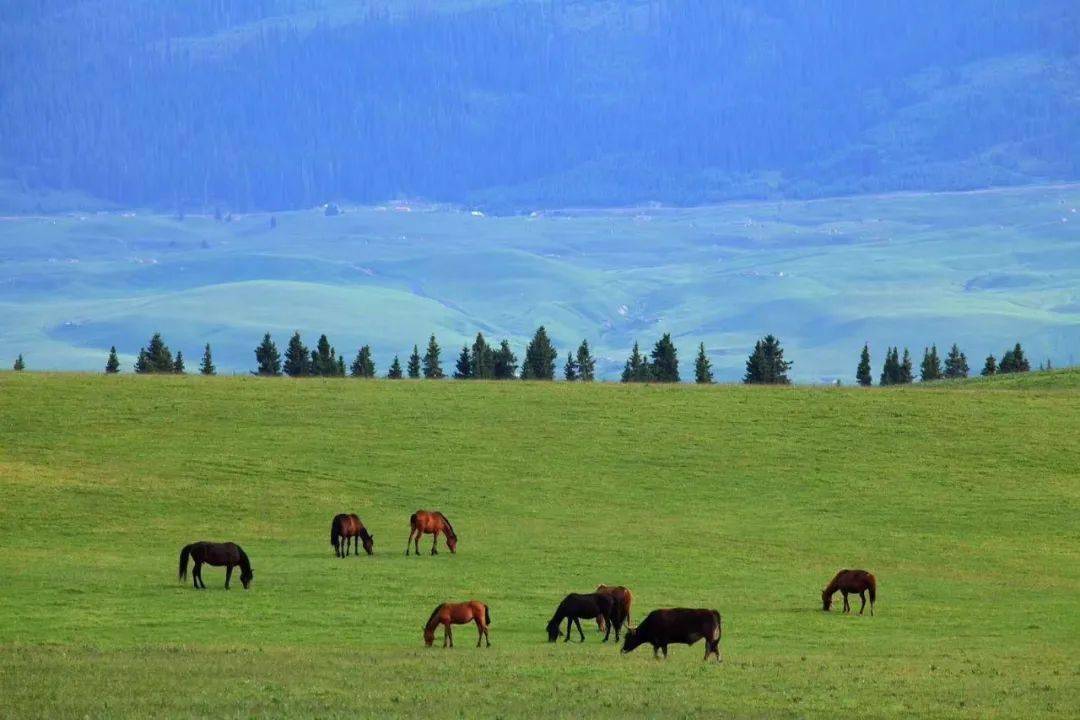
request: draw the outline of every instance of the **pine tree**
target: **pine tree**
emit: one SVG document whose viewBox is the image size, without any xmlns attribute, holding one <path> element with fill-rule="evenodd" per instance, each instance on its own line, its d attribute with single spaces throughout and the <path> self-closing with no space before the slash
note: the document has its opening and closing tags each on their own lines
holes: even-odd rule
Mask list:
<svg viewBox="0 0 1080 720">
<path fill-rule="evenodd" d="M 518 360 L 511 348 L 507 339 L 501 341 L 500 348 L 494 353 L 493 366 L 493 377 L 498 380 L 514 379 L 516 375 L 518 366 Z"/>
<path fill-rule="evenodd" d="M 576 381 L 578 378 L 578 371 L 576 361 L 574 355 L 568 350 L 566 361 L 563 369 L 564 379 L 567 381 Z"/>
<path fill-rule="evenodd" d="M 900 365 L 900 369 L 898 383 L 903 384 L 912 383 L 914 378 L 913 373 L 913 367 L 912 362 L 908 348 L 905 348 L 903 355 L 903 359 Z"/>
<path fill-rule="evenodd" d="M 472 372 L 472 361 L 469 350 L 468 345 L 463 345 L 462 349 L 456 364 L 455 371 L 453 375 L 454 379 L 469 379 L 473 377 Z"/>
<path fill-rule="evenodd" d="M 695 382 L 698 384 L 710 384 L 714 381 L 711 363 L 706 354 L 703 342 L 699 344 L 699 352 L 695 361 Z"/>
<path fill-rule="evenodd" d="M 140 349 L 139 359 L 136 364 L 136 373 L 171 373 L 175 371 L 173 358 L 169 349 L 164 343 L 160 333 L 154 333 L 147 347 Z"/>
<path fill-rule="evenodd" d="M 997 371 L 997 365 L 995 357 L 992 354 L 987 356 L 981 374 L 984 377 L 996 375 Z"/>
<path fill-rule="evenodd" d="M 651 353 L 651 363 L 653 379 L 658 382 L 680 382 L 678 367 L 677 351 L 672 341 L 669 333 L 665 333 L 655 345 Z"/>
<path fill-rule="evenodd" d="M 896 384 L 899 379 L 899 357 L 897 348 L 894 346 L 886 349 L 885 359 L 879 381 L 880 386 L 887 386 Z"/>
<path fill-rule="evenodd" d="M 373 360 L 371 350 L 369 345 L 364 345 L 359 350 L 350 368 L 350 373 L 353 378 L 373 378 L 377 372 Z"/>
<path fill-rule="evenodd" d="M 554 380 L 555 364 L 557 357 L 557 352 L 550 341 L 544 327 L 540 325 L 526 349 L 525 357 L 522 364 L 521 378 L 528 380 Z"/>
<path fill-rule="evenodd" d="M 105 368 L 105 374 L 116 374 L 120 372 L 120 363 L 115 346 L 112 346 L 107 361 Z"/>
<path fill-rule="evenodd" d="M 24 359 L 22 354 L 20 353 L 17 357 L 14 363 L 13 368 L 14 371 L 23 371 L 25 368 L 25 364 Z"/>
<path fill-rule="evenodd" d="M 343 378 L 346 374 L 346 370 L 345 363 L 343 355 L 338 355 L 337 357 L 335 376 Z M 333 348 L 332 350 L 332 356 L 333 354 Z"/>
<path fill-rule="evenodd" d="M 1030 365 L 1019 342 L 1017 342 L 1013 349 L 1006 351 L 1003 355 L 998 367 L 998 372 L 1003 374 L 1007 373 L 1026 372 L 1030 371 Z"/>
<path fill-rule="evenodd" d="M 471 349 L 471 366 L 470 373 L 472 378 L 479 379 L 492 379 L 494 376 L 495 351 L 486 341 L 482 333 L 478 333 Z"/>
<path fill-rule="evenodd" d="M 216 375 L 216 369 L 213 363 L 211 349 L 211 348 L 208 342 L 205 346 L 200 366 L 200 373 L 207 376 Z"/>
<path fill-rule="evenodd" d="M 321 334 L 316 347 L 311 353 L 310 375 L 332 377 L 339 374 L 339 369 L 343 369 L 344 363 L 337 358 L 335 349 L 331 346 L 326 335 Z"/>
<path fill-rule="evenodd" d="M 421 372 L 421 360 L 418 350 L 418 346 L 414 344 L 414 348 L 409 358 L 407 366 L 407 376 L 411 379 L 419 379 Z"/>
<path fill-rule="evenodd" d="M 583 340 L 577 351 L 576 358 L 576 363 L 579 376 L 581 381 L 590 382 L 595 379 L 595 367 L 596 359 L 591 354 L 587 340 Z"/>
<path fill-rule="evenodd" d="M 969 367 L 965 355 L 959 350 L 958 345 L 954 343 L 946 357 L 944 364 L 944 377 L 948 379 L 957 379 L 966 378 L 969 373 Z"/>
<path fill-rule="evenodd" d="M 183 358 L 182 351 L 178 350 L 173 365 L 172 371 L 177 374 L 185 374 L 186 369 Z"/>
<path fill-rule="evenodd" d="M 935 343 L 928 349 L 924 347 L 924 357 L 921 364 L 920 373 L 920 378 L 922 382 L 928 382 L 938 380 L 942 378 L 942 369 Z"/>
<path fill-rule="evenodd" d="M 866 387 L 872 386 L 871 361 L 868 343 L 864 343 L 857 368 L 856 379 L 859 385 Z"/>
<path fill-rule="evenodd" d="M 441 350 L 434 335 L 431 335 L 427 349 L 423 359 L 423 376 L 427 379 L 442 379 L 444 376 L 441 366 L 440 357 Z"/>
<path fill-rule="evenodd" d="M 626 361 L 620 381 L 625 383 L 643 381 L 644 369 L 648 365 L 640 353 L 639 344 L 635 341 L 631 354 Z"/>
<path fill-rule="evenodd" d="M 746 373 L 744 377 L 744 383 L 751 384 L 789 384 L 790 380 L 787 375 L 792 363 L 784 360 L 782 348 L 779 339 L 770 334 L 757 342 L 746 363 Z"/>
<path fill-rule="evenodd" d="M 308 348 L 303 343 L 299 331 L 295 331 L 287 346 L 283 368 L 285 375 L 292 377 L 302 377 L 311 374 L 311 362 Z"/>
<path fill-rule="evenodd" d="M 282 366 L 280 354 L 268 331 L 259 346 L 255 350 L 255 354 L 257 362 L 257 369 L 254 374 L 262 376 L 277 376 L 281 375 Z"/>
<path fill-rule="evenodd" d="M 402 368 L 398 356 L 395 355 L 386 377 L 390 379 L 401 379 L 403 375 Z"/>
</svg>

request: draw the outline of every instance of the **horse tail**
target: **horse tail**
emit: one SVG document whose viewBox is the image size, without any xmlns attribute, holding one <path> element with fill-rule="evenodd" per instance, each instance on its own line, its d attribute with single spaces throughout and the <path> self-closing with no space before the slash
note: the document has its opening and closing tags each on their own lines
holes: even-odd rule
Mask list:
<svg viewBox="0 0 1080 720">
<path fill-rule="evenodd" d="M 183 547 L 180 553 L 179 560 L 178 580 L 182 581 L 186 579 L 188 561 L 191 553 L 192 543 Z"/>
<path fill-rule="evenodd" d="M 236 545 L 239 556 L 239 562 L 242 573 L 246 574 L 251 572 L 250 560 L 244 550 L 238 545 Z"/>
<path fill-rule="evenodd" d="M 485 613 L 485 625 L 491 625 L 492 621 L 489 607 L 485 603 L 484 607 Z"/>
<path fill-rule="evenodd" d="M 414 530 L 417 526 L 417 521 L 418 513 L 413 513 L 410 517 L 410 525 Z"/>
<path fill-rule="evenodd" d="M 872 574 L 868 572 L 868 588 L 870 601 L 872 605 L 876 600 L 876 577 Z"/>
<path fill-rule="evenodd" d="M 330 544 L 332 547 L 337 548 L 338 544 L 337 540 L 339 533 L 341 515 L 336 515 L 332 521 L 330 532 Z"/>
</svg>

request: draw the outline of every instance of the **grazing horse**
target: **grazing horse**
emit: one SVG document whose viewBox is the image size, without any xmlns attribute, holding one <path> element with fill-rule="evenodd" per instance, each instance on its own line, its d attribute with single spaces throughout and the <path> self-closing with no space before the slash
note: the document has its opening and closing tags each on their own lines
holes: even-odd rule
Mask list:
<svg viewBox="0 0 1080 720">
<path fill-rule="evenodd" d="M 492 622 L 489 607 L 476 599 L 460 603 L 442 603 L 436 607 L 425 626 L 423 635 L 426 646 L 430 647 L 434 641 L 435 630 L 440 624 L 444 626 L 444 639 L 443 648 L 447 647 L 447 641 L 453 647 L 451 624 L 466 624 L 470 622 L 475 622 L 479 633 L 477 647 L 481 647 L 481 642 L 486 640 L 487 648 L 491 646 L 488 628 Z"/>
<path fill-rule="evenodd" d="M 362 541 L 364 549 L 369 556 L 373 554 L 373 535 L 369 534 L 367 530 L 356 514 L 338 514 L 333 518 L 330 534 L 330 543 L 335 549 L 336 556 L 343 558 L 348 556 L 351 537 L 355 555 L 359 555 L 359 549 L 358 542 Z M 344 541 L 343 548 L 341 541 Z"/>
<path fill-rule="evenodd" d="M 563 619 L 567 620 L 566 636 L 564 642 L 569 641 L 572 628 L 576 623 L 580 638 L 580 642 L 584 642 L 585 638 L 580 622 L 580 618 L 592 619 L 602 615 L 606 622 L 607 629 L 604 639 L 605 643 L 610 635 L 611 628 L 615 623 L 613 616 L 615 601 L 610 595 L 603 593 L 577 594 L 572 592 L 564 598 L 546 627 L 549 641 L 554 643 L 560 634 L 560 626 Z"/>
<path fill-rule="evenodd" d="M 597 586 L 596 592 L 610 595 L 616 603 L 613 609 L 613 616 L 616 621 L 616 642 L 618 642 L 621 628 L 624 623 L 629 630 L 630 626 L 630 614 L 633 598 L 631 591 L 623 586 L 609 586 L 601 584 Z M 602 615 L 597 615 L 596 620 L 599 632 L 606 632 L 606 621 Z"/>
<path fill-rule="evenodd" d="M 445 534 L 447 546 L 451 553 L 456 553 L 457 537 L 451 524 L 444 514 L 438 511 L 431 511 L 419 510 L 410 517 L 411 528 L 406 548 L 406 555 L 410 555 L 410 544 L 415 541 L 416 554 L 419 555 L 419 540 L 423 534 L 433 534 L 433 543 L 431 551 L 432 556 L 437 554 L 437 540 L 440 533 Z"/>
<path fill-rule="evenodd" d="M 874 606 L 876 599 L 876 579 L 874 575 L 864 570 L 856 570 L 844 569 L 837 573 L 822 592 L 821 596 L 824 611 L 830 610 L 833 595 L 839 590 L 843 596 L 843 612 L 850 612 L 848 595 L 857 593 L 860 597 L 862 602 L 859 614 L 863 614 L 866 604 L 866 593 L 868 592 L 870 600 L 871 617 L 874 615 Z"/>
<path fill-rule="evenodd" d="M 201 576 L 201 568 L 204 563 L 214 566 L 226 566 L 225 590 L 228 590 L 234 566 L 238 566 L 242 569 L 240 578 L 244 589 L 248 589 L 253 578 L 253 571 L 248 557 L 241 547 L 231 542 L 217 543 L 201 541 L 184 546 L 180 552 L 178 578 L 183 581 L 186 577 L 189 555 L 194 562 L 192 574 L 194 589 L 206 589 Z"/>
</svg>

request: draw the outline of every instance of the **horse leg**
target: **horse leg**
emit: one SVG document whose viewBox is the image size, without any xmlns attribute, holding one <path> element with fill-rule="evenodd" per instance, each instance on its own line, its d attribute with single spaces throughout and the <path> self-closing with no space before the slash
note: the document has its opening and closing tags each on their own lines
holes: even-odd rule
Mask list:
<svg viewBox="0 0 1080 720">
<path fill-rule="evenodd" d="M 418 529 L 417 528 L 415 538 L 415 554 L 418 555 L 420 554 L 419 547 L 419 541 L 421 538 L 422 530 Z"/>
<path fill-rule="evenodd" d="M 199 575 L 201 566 L 200 562 L 196 560 L 192 569 L 192 573 L 193 589 L 199 589 Z"/>
<path fill-rule="evenodd" d="M 568 642 L 570 638 L 571 633 L 573 626 L 573 618 L 567 616 L 567 624 L 566 637 L 564 638 L 564 642 Z"/>
<path fill-rule="evenodd" d="M 654 659 L 658 660 L 659 658 L 659 646 L 655 645 L 653 645 L 654 649 Z"/>
<path fill-rule="evenodd" d="M 484 627 L 481 620 L 480 616 L 476 616 L 475 620 L 478 630 L 478 635 L 477 648 L 481 647 L 481 643 L 484 636 Z"/>
<path fill-rule="evenodd" d="M 865 609 L 866 603 L 865 591 L 860 591 L 859 594 L 861 601 L 861 605 L 859 614 L 862 615 Z"/>
<path fill-rule="evenodd" d="M 661 646 L 664 658 L 666 660 L 668 656 L 668 648 L 667 644 L 665 644 Z"/>
<path fill-rule="evenodd" d="M 843 602 L 843 613 L 847 613 L 850 612 L 850 608 L 848 594 L 847 590 L 842 590 Z"/>
<path fill-rule="evenodd" d="M 230 585 L 231 577 L 233 570 L 233 565 L 228 565 L 226 570 L 225 589 L 229 591 Z"/>
<path fill-rule="evenodd" d="M 433 533 L 433 543 L 431 551 L 431 555 L 437 555 L 437 540 L 440 532 L 436 529 Z"/>
<path fill-rule="evenodd" d="M 606 643 L 609 639 L 612 628 L 614 621 L 612 617 L 608 617 L 606 624 L 606 629 L 603 640 Z"/>
<path fill-rule="evenodd" d="M 446 628 L 446 634 L 449 638 L 450 646 L 452 649 L 454 646 L 452 632 L 451 623 L 447 621 Z"/>
<path fill-rule="evenodd" d="M 573 619 L 575 623 L 579 633 L 580 638 L 580 642 L 584 642 L 585 638 L 579 618 L 575 617 Z"/>
<path fill-rule="evenodd" d="M 408 538 L 406 546 L 406 555 L 407 557 L 410 553 L 413 536 L 413 531 L 411 528 Z"/>
</svg>

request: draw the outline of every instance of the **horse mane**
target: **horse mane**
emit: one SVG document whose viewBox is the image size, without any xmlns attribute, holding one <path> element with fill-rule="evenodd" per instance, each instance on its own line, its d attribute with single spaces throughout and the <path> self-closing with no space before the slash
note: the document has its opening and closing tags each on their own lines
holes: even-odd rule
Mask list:
<svg viewBox="0 0 1080 720">
<path fill-rule="evenodd" d="M 449 532 L 448 534 L 456 539 L 456 533 L 452 525 L 448 519 L 440 510 L 435 513 L 442 519 L 446 526 Z"/>
<path fill-rule="evenodd" d="M 428 620 L 426 625 L 426 629 L 433 629 L 437 624 L 435 621 L 437 616 L 439 612 L 446 603 L 441 603 L 436 606 Z"/>
<path fill-rule="evenodd" d="M 237 544 L 237 550 L 240 557 L 240 561 L 239 563 L 241 568 L 242 574 L 249 574 L 251 571 L 251 567 L 249 559 L 244 550 Z"/>
</svg>

